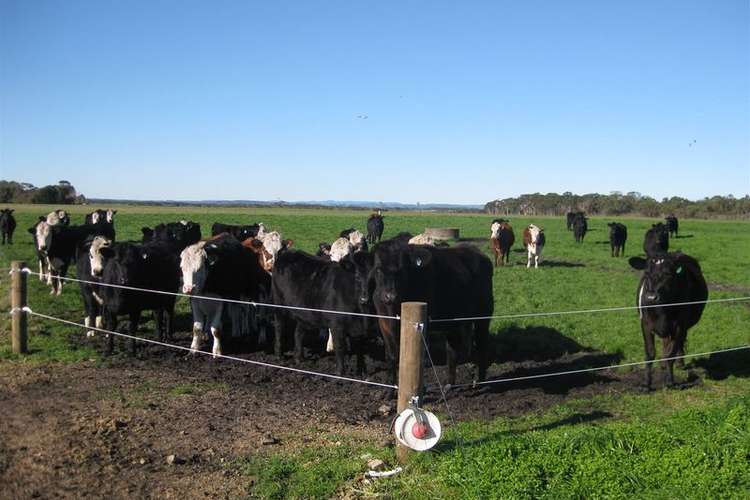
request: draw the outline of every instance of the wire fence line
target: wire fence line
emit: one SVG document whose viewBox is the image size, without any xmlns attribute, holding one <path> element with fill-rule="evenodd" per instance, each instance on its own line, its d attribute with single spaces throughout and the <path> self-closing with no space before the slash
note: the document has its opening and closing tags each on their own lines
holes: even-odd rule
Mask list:
<svg viewBox="0 0 750 500">
<path fill-rule="evenodd" d="M 214 354 L 208 351 L 198 350 L 182 346 L 108 330 L 101 328 L 89 326 L 60 318 L 36 312 L 27 306 L 20 309 L 29 315 L 81 328 L 88 330 L 92 330 L 109 335 L 113 335 L 137 341 L 188 352 L 195 354 L 199 354 L 224 359 L 270 368 L 289 371 L 302 374 L 343 381 L 357 383 L 391 389 L 398 389 L 398 385 L 393 385 L 325 373 L 279 365 L 232 356 L 220 354 Z M 13 309 L 10 313 L 17 313 L 19 309 Z"/>
<path fill-rule="evenodd" d="M 552 377 L 592 372 L 658 363 L 662 362 L 723 353 L 750 349 L 750 345 L 740 346 L 699 353 L 687 354 L 663 358 L 633 362 L 604 366 L 539 374 L 498 379 L 466 384 L 457 384 L 449 387 L 454 388 L 473 387 L 482 385 L 486 385 Z M 431 388 L 435 386 L 427 386 Z"/>
<path fill-rule="evenodd" d="M 497 320 L 555 316 L 638 310 L 667 307 L 674 307 L 703 304 L 750 301 L 750 296 L 713 299 L 651 305 L 641 305 L 575 310 L 523 313 L 500 315 L 478 316 L 451 318 L 429 318 L 430 324 L 485 320 Z M 393 320 L 397 321 L 401 319 L 399 315 L 394 316 L 311 308 L 240 300 L 217 297 L 204 296 L 134 287 L 58 276 L 62 280 L 90 284 L 96 286 L 110 287 L 149 293 L 153 293 L 205 300 L 272 308 L 292 310 L 297 310 L 330 314 Z M 25 266 L 20 272 L 37 276 L 48 276 L 48 274 L 35 272 Z"/>
<path fill-rule="evenodd" d="M 57 276 L 56 279 L 93 285 L 94 286 L 109 287 L 134 291 L 167 295 L 212 301 L 231 303 L 256 307 L 264 307 L 291 310 L 296 310 L 328 314 L 343 315 L 381 319 L 400 320 L 400 316 L 396 315 L 392 316 L 375 314 L 333 310 L 274 304 L 217 297 L 205 296 L 150 289 L 86 280 L 75 278 Z M 39 273 L 32 271 L 27 267 L 21 269 L 19 272 L 42 277 L 50 275 L 46 273 Z"/>
</svg>

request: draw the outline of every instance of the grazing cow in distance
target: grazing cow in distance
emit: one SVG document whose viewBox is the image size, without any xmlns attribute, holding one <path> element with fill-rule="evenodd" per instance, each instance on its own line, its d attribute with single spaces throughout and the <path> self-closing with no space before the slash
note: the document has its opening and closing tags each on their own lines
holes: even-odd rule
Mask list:
<svg viewBox="0 0 750 500">
<path fill-rule="evenodd" d="M 367 221 L 367 242 L 371 244 L 375 244 L 381 240 L 384 229 L 384 224 L 383 217 L 379 210 L 378 213 L 372 214 L 369 217 Z"/>
<path fill-rule="evenodd" d="M 534 267 L 538 269 L 538 266 L 542 251 L 546 241 L 544 230 L 532 224 L 531 224 L 524 229 L 523 236 L 524 245 L 527 250 L 527 268 L 531 267 L 532 258 L 534 261 Z"/>
<path fill-rule="evenodd" d="M 7 244 L 12 244 L 12 239 L 16 226 L 16 220 L 12 214 L 15 209 L 2 209 L 0 212 L 0 231 L 2 234 L 2 244 L 5 245 L 7 239 Z"/>
<path fill-rule="evenodd" d="M 382 242 L 375 247 L 372 274 L 375 286 L 372 297 L 377 314 L 390 316 L 399 315 L 402 302 L 423 301 L 429 305 L 429 315 L 433 320 L 446 318 L 491 316 L 494 307 L 492 281 L 493 265 L 489 258 L 475 246 L 459 244 L 450 248 L 408 245 L 396 239 Z M 473 321 L 440 324 L 440 329 L 445 331 L 448 383 L 455 384 L 457 355 L 466 341 L 473 340 L 474 347 L 473 351 L 477 380 L 484 380 L 489 363 L 489 319 L 478 319 Z M 394 382 L 398 357 L 398 330 L 396 320 L 380 319 L 379 324 L 385 346 L 386 360 L 389 366 L 391 378 Z"/>
<path fill-rule="evenodd" d="M 250 238 L 261 238 L 266 231 L 266 229 L 262 222 L 250 225 L 230 225 L 216 222 L 212 225 L 211 232 L 212 237 L 223 233 L 227 233 L 232 235 L 240 242 L 244 241 Z"/>
<path fill-rule="evenodd" d="M 290 250 L 279 255 L 272 279 L 272 300 L 274 304 L 317 309 L 347 312 L 370 312 L 369 275 L 373 255 L 365 252 L 354 252 L 338 262 L 325 261 L 300 251 Z M 369 331 L 370 318 L 297 309 L 278 309 L 274 310 L 276 318 L 275 355 L 281 356 L 285 339 L 294 337 L 294 358 L 297 363 L 303 362 L 303 339 L 306 332 L 318 332 L 322 329 L 330 329 L 336 355 L 338 373 L 343 375 L 345 371 L 346 338 L 350 339 L 352 349 L 357 359 L 357 375 L 365 372 L 364 357 L 364 343 Z"/>
<path fill-rule="evenodd" d="M 512 227 L 509 222 L 503 219 L 495 219 L 491 226 L 491 231 L 490 244 L 495 256 L 495 267 L 502 266 L 509 261 L 511 248 L 515 241 L 515 237 Z"/>
<path fill-rule="evenodd" d="M 222 354 L 222 318 L 225 311 L 231 320 L 232 336 L 242 336 L 248 332 L 246 319 L 249 315 L 249 305 L 199 298 L 206 297 L 247 301 L 257 301 L 261 295 L 261 290 L 270 288 L 270 277 L 260 266 L 257 256 L 228 233 L 206 241 L 202 241 L 189 246 L 182 251 L 180 257 L 180 266 L 183 278 L 183 293 L 199 296 L 190 298 L 193 320 L 193 337 L 191 348 L 192 353 L 200 349 L 200 341 L 204 331 L 210 331 L 213 338 L 213 346 L 212 353 L 216 356 Z"/>
<path fill-rule="evenodd" d="M 577 213 L 573 212 L 567 212 L 566 217 L 566 224 L 567 230 L 571 231 L 573 227 L 573 223 L 576 217 Z"/>
<path fill-rule="evenodd" d="M 670 237 L 678 238 L 678 226 L 679 226 L 677 217 L 670 213 L 665 219 L 667 229 Z"/>
<path fill-rule="evenodd" d="M 156 324 L 157 336 L 160 341 L 171 338 L 174 327 L 174 308 L 176 296 L 172 295 L 119 288 L 105 285 L 122 285 L 130 287 L 174 293 L 178 292 L 180 280 L 180 271 L 178 258 L 165 241 L 153 241 L 145 244 L 123 243 L 115 243 L 109 246 L 100 246 L 92 256 L 92 272 L 100 271 L 100 278 L 102 285 L 97 294 L 102 300 L 102 304 L 105 328 L 114 332 L 117 327 L 117 316 L 128 315 L 128 334 L 135 337 L 143 310 L 152 310 Z M 110 335 L 106 353 L 111 353 L 114 346 L 114 336 Z M 136 341 L 132 338 L 131 351 L 135 355 Z"/>
<path fill-rule="evenodd" d="M 573 229 L 575 241 L 578 243 L 582 243 L 588 228 L 587 223 L 587 218 L 580 211 L 576 216 L 573 222 Z"/>
<path fill-rule="evenodd" d="M 646 233 L 644 239 L 643 249 L 646 255 L 650 257 L 666 253 L 668 251 L 669 243 L 669 238 L 666 226 L 662 223 L 652 224 L 652 227 Z"/>
<path fill-rule="evenodd" d="M 662 339 L 662 357 L 667 358 L 684 355 L 684 348 L 688 329 L 697 324 L 701 317 L 705 303 L 666 307 L 654 307 L 669 304 L 705 301 L 708 297 L 708 289 L 699 264 L 694 258 L 679 252 L 673 252 L 646 258 L 635 257 L 629 258 L 629 264 L 635 269 L 644 271 L 637 289 L 636 298 L 644 341 L 647 362 L 655 358 L 654 335 Z M 674 383 L 673 367 L 675 359 L 662 362 L 665 369 L 665 384 L 671 387 Z M 650 390 L 652 379 L 652 367 L 650 362 L 646 366 L 645 387 Z"/>
<path fill-rule="evenodd" d="M 611 248 L 611 256 L 614 257 L 624 256 L 625 246 L 627 238 L 627 229 L 625 225 L 621 223 L 608 223 L 610 230 L 609 236 Z"/>
</svg>

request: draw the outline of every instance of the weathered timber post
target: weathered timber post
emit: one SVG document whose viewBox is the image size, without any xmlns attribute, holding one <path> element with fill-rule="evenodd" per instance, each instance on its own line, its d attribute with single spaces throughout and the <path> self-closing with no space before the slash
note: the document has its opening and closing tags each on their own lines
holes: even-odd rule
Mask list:
<svg viewBox="0 0 750 500">
<path fill-rule="evenodd" d="M 24 354 L 28 353 L 27 344 L 27 312 L 22 309 L 27 306 L 27 279 L 28 275 L 22 271 L 26 266 L 25 262 L 19 261 L 13 261 L 11 264 L 11 297 L 12 319 L 12 329 L 11 340 L 13 353 Z"/>
<path fill-rule="evenodd" d="M 427 304 L 422 302 L 406 302 L 401 304 L 398 392 L 398 401 L 397 410 L 399 414 L 408 407 L 412 397 L 423 395 L 422 368 L 423 346 L 422 334 L 426 327 L 427 321 Z M 411 452 L 409 448 L 397 443 L 397 457 L 400 463 L 406 462 Z"/>
</svg>

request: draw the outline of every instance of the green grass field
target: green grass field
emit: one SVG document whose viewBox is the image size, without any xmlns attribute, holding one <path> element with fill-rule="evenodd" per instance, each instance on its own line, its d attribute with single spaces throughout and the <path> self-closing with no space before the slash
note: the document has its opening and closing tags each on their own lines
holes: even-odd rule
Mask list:
<svg viewBox="0 0 750 500">
<path fill-rule="evenodd" d="M 275 498 L 324 498 L 347 495 L 422 498 L 564 498 L 619 497 L 658 498 L 750 498 L 750 356 L 745 352 L 727 358 L 724 377 L 704 377 L 704 384 L 682 390 L 661 390 L 648 394 L 614 394 L 587 399 L 571 399 L 549 410 L 516 418 L 461 422 L 449 428 L 437 451 L 417 456 L 405 471 L 392 479 L 362 482 L 362 453 L 372 453 L 393 463 L 392 451 L 358 440 L 356 435 L 340 437 L 341 446 L 307 447 L 302 443 L 295 452 L 263 452 L 231 464 L 253 479 L 250 495 Z M 632 306 L 639 274 L 628 267 L 627 257 L 641 254 L 642 238 L 652 219 L 618 218 L 629 227 L 625 258 L 610 258 L 606 223 L 614 219 L 592 218 L 584 244 L 576 245 L 562 218 L 511 217 L 520 250 L 521 228 L 532 221 L 545 229 L 547 240 L 540 269 L 526 269 L 526 253 L 512 252 L 511 265 L 494 271 L 495 315 Z M 137 207 L 119 206 L 116 218 L 117 240 L 140 240 L 140 227 L 183 218 L 200 222 L 205 237 L 212 222 L 239 223 L 261 222 L 294 240 L 295 248 L 313 252 L 320 241 L 333 241 L 340 230 L 352 226 L 364 230 L 367 212 L 322 210 Z M 671 250 L 682 250 L 698 259 L 710 288 L 710 298 L 750 296 L 750 222 L 680 220 L 681 238 L 670 241 Z M 643 360 L 643 344 L 636 310 L 491 322 L 498 344 L 532 352 L 539 335 L 526 345 L 520 332 L 539 327 L 550 329 L 586 348 L 619 355 L 623 363 Z M 8 314 L 0 318 L 0 363 L 56 363 L 98 358 L 96 351 L 68 341 L 77 328 L 31 321 L 30 355 L 19 357 L 10 354 Z M 700 323 L 688 333 L 688 353 L 693 353 L 750 344 L 750 306 L 746 303 L 708 304 Z M 461 238 L 482 239 L 479 246 L 487 252 L 491 215 L 387 212 L 384 238 L 402 231 L 417 233 L 430 226 L 460 227 Z M 0 248 L 0 310 L 9 310 L 9 280 L 6 274 L 11 260 L 24 260 L 35 265 L 35 255 L 27 228 L 53 207 L 16 206 L 16 244 Z M 37 283 L 30 285 L 29 304 L 36 311 L 81 322 L 82 310 L 76 284 L 69 284 L 60 298 L 51 298 L 46 288 Z M 70 207 L 75 225 L 94 207 Z M 606 416 L 591 422 L 578 416 L 595 412 Z M 186 300 L 177 301 L 181 312 L 189 309 Z"/>
</svg>

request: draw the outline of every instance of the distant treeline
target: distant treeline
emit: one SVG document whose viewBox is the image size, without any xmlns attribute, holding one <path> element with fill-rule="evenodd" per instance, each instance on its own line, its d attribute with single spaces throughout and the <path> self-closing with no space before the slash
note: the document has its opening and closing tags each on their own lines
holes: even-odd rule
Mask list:
<svg viewBox="0 0 750 500">
<path fill-rule="evenodd" d="M 567 192 L 562 194 L 553 193 L 543 194 L 539 193 L 525 194 L 515 198 L 500 199 L 486 203 L 484 209 L 488 213 L 498 215 L 536 215 L 561 216 L 569 212 L 583 211 L 588 215 L 605 215 L 609 216 L 626 215 L 649 217 L 660 217 L 671 213 L 678 217 L 693 218 L 750 218 L 750 195 L 739 198 L 732 196 L 715 196 L 694 201 L 679 197 L 665 198 L 660 201 L 636 192 L 624 194 L 617 192 L 606 195 L 596 193 L 579 195 Z"/>
<path fill-rule="evenodd" d="M 29 183 L 22 183 L 11 181 L 0 180 L 0 203 L 22 203 L 45 204 L 54 204 L 61 205 L 86 203 L 85 196 L 77 194 L 75 187 L 67 181 L 63 180 L 59 181 L 57 185 L 49 185 L 39 188 Z"/>
</svg>

